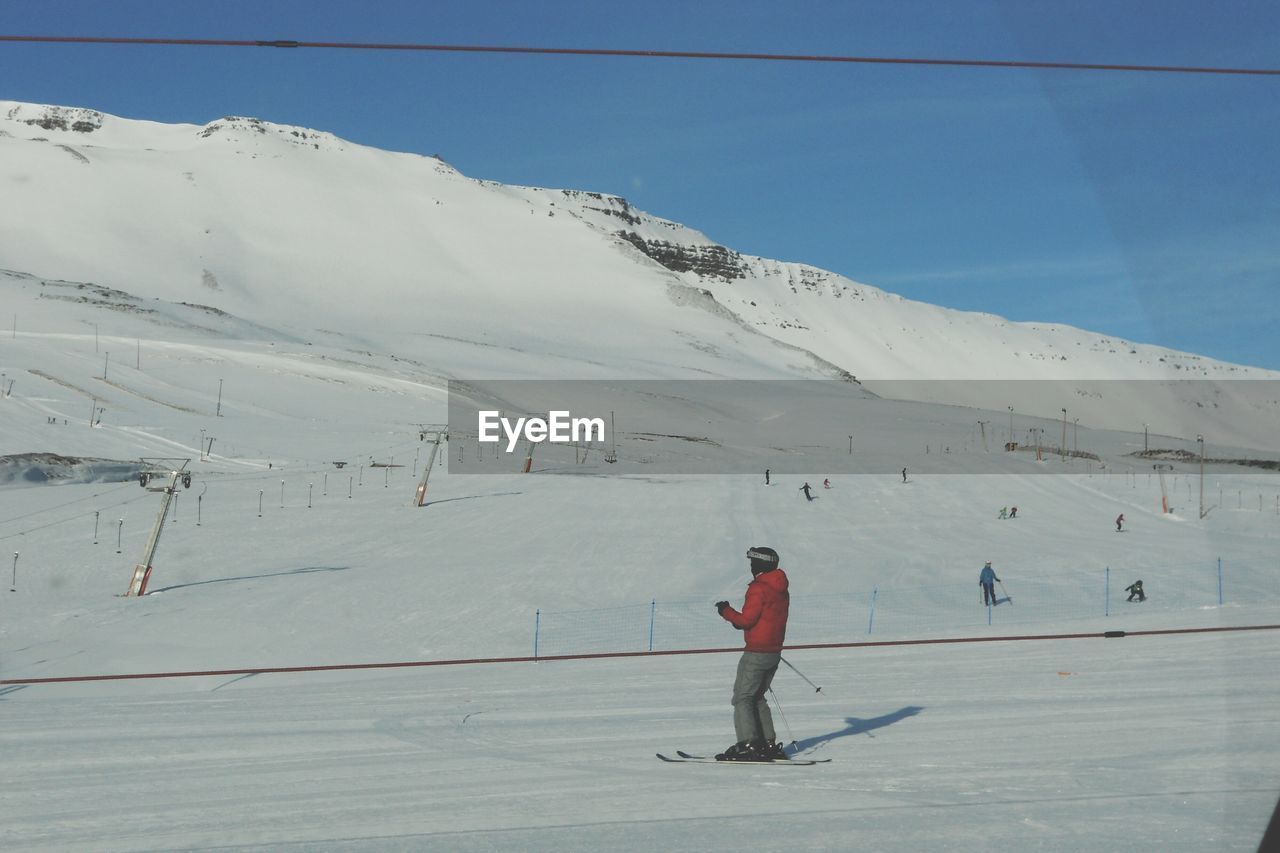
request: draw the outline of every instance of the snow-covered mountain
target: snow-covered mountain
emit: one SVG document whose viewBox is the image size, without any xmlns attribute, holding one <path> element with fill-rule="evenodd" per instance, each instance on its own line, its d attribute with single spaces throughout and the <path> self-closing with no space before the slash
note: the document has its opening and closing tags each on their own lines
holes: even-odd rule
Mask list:
<svg viewBox="0 0 1280 853">
<path fill-rule="evenodd" d="M 742 255 L 691 228 L 636 210 L 623 198 L 599 193 L 508 186 L 464 176 L 437 157 L 388 152 L 348 142 L 324 132 L 232 116 L 196 126 L 119 119 L 93 110 L 0 101 L 0 178 L 6 190 L 0 209 L 0 266 L 7 295 L 18 305 L 33 298 L 64 298 L 69 287 L 101 308 L 138 315 L 142 307 L 201 314 L 191 325 L 254 340 L 288 341 L 378 352 L 419 364 L 434 377 L 583 378 L 857 378 L 881 394 L 1056 415 L 1061 405 L 1097 426 L 1131 429 L 1157 418 L 1170 434 L 1193 436 L 1207 427 L 1186 418 L 1222 404 L 1200 392 L 1171 394 L 1161 386 L 1104 393 L 1024 385 L 1012 401 L 1008 389 L 980 383 L 877 386 L 885 380 L 1096 380 L 1277 379 L 1280 374 L 1050 324 L 1022 323 L 915 302 L 807 265 Z M 1255 400 L 1219 414 L 1225 424 L 1275 416 L 1275 403 Z M 1232 433 L 1231 440 L 1256 444 L 1269 427 Z"/>
</svg>

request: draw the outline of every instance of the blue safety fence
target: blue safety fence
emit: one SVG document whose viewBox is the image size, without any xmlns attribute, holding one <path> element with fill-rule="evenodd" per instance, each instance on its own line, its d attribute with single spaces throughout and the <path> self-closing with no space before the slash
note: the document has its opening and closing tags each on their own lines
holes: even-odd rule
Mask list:
<svg viewBox="0 0 1280 853">
<path fill-rule="evenodd" d="M 1134 612 L 1182 612 L 1224 604 L 1230 599 L 1230 566 L 1220 559 L 1212 562 L 1169 566 L 1115 567 L 1064 570 L 1054 578 L 1021 579 L 1015 569 L 1003 570 L 1007 578 L 996 584 L 997 606 L 985 606 L 976 580 L 964 586 L 952 583 L 906 587 L 873 587 L 848 593 L 791 596 L 787 635 L 788 645 L 845 642 L 869 636 L 892 638 L 970 631 L 980 625 L 1031 626 Z M 712 602 L 705 599 L 657 600 L 615 607 L 535 612 L 534 656 L 626 651 L 654 651 L 737 646 L 742 636 L 717 615 Z M 1141 579 L 1146 599 L 1130 601 L 1126 587 Z M 1267 600 L 1280 601 L 1280 593 L 1262 594 Z M 1249 601 L 1257 603 L 1260 590 L 1249 595 Z"/>
</svg>

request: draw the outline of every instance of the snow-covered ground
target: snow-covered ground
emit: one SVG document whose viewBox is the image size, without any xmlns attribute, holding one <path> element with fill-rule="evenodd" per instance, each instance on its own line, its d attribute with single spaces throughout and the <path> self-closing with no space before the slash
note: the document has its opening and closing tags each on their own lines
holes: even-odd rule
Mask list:
<svg viewBox="0 0 1280 853">
<path fill-rule="evenodd" d="M 274 849 L 652 849 L 1085 850 L 1254 849 L 1280 789 L 1280 645 L 1274 631 L 803 650 L 786 656 L 823 690 L 817 693 L 785 667 L 775 682 L 781 736 L 832 763 L 791 769 L 660 764 L 653 752 L 719 750 L 731 741 L 732 654 L 23 685 L 26 678 L 530 656 L 535 612 L 580 610 L 577 621 L 598 634 L 604 609 L 675 601 L 700 645 L 734 647 L 739 636 L 718 620 L 710 603 L 743 594 L 747 546 L 771 544 L 793 580 L 795 637 L 839 602 L 879 590 L 874 633 L 861 605 L 840 640 L 953 638 L 1261 625 L 1278 623 L 1276 478 L 1223 465 L 1206 477 L 1213 511 L 1161 513 L 1156 478 L 1120 468 L 1046 476 L 1044 463 L 970 451 L 970 465 L 993 455 L 1008 467 L 995 474 L 840 476 L 810 504 L 797 491 L 801 475 L 781 475 L 770 488 L 757 476 L 606 476 L 605 465 L 547 463 L 528 475 L 433 474 L 426 508 L 410 505 L 425 454 L 412 416 L 440 410 L 427 388 L 398 394 L 394 365 L 339 363 L 264 346 L 210 345 L 192 367 L 192 348 L 145 343 L 143 370 L 120 367 L 117 404 L 91 429 L 75 391 L 55 383 L 29 397 L 30 373 L 0 405 L 7 449 L 46 447 L 103 458 L 188 457 L 195 476 L 165 527 L 147 597 L 120 598 L 144 546 L 161 498 L 130 481 L 28 486 L 21 477 L 0 491 L 0 539 L 17 556 L 15 589 L 0 599 L 4 847 L 17 850 Z M 991 558 L 1011 599 L 988 614 L 978 603 L 977 569 Z M 51 375 L 69 371 L 66 340 L 18 337 Z M 1183 506 L 1199 482 L 1184 465 L 1171 489 Z M 1127 605 L 1120 588 L 1142 576 L 1151 599 Z M 937 427 L 928 417 L 901 427 L 912 444 Z M 223 417 L 204 373 L 225 375 Z M 216 438 L 212 459 L 199 459 L 200 428 Z M 1103 616 L 1103 572 L 1112 567 L 1110 616 Z M 1217 604 L 1217 558 L 1224 559 L 1223 607 Z M 995 510 L 1013 503 L 1020 518 L 999 521 Z M 617 649 L 636 650 L 636 637 L 618 633 Z M 1082 431 L 1082 450 L 1110 434 Z"/>
</svg>

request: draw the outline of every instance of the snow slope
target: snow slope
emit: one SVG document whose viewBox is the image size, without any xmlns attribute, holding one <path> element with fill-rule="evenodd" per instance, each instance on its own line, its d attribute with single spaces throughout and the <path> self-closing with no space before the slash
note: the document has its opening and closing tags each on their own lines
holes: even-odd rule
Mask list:
<svg viewBox="0 0 1280 853">
<path fill-rule="evenodd" d="M 467 178 L 436 158 L 369 149 L 324 133 L 243 118 L 223 118 L 202 126 L 159 126 L 85 110 L 0 101 L 0 140 L 7 188 L 0 224 L 11 237 L 0 250 L 0 268 L 47 277 L 98 283 L 146 298 L 189 301 L 290 328 L 304 339 L 316 339 L 338 314 L 344 334 L 404 345 L 404 336 L 433 333 L 561 352 L 568 341 L 611 353 L 604 367 L 632 378 L 697 368 L 737 377 L 833 373 L 808 359 L 784 359 L 759 336 L 796 347 L 859 377 L 913 379 L 1080 379 L 1273 378 L 1273 373 L 1048 324 L 1027 324 L 920 304 L 809 266 L 741 255 L 693 229 L 637 210 L 619 197 L 601 193 L 517 187 Z M 671 301 L 704 311 L 671 311 Z M 721 359 L 705 359 L 712 347 L 723 351 Z"/>
<path fill-rule="evenodd" d="M 1179 465 L 1174 515 L 1159 512 L 1159 485 L 1116 458 L 1108 470 L 957 448 L 955 464 L 998 474 L 839 476 L 809 504 L 795 491 L 801 477 L 685 476 L 608 476 L 604 465 L 547 458 L 533 474 L 465 475 L 452 461 L 432 475 L 428 507 L 409 505 L 423 455 L 413 418 L 437 393 L 398 361 L 242 341 L 142 342 L 141 367 L 112 366 L 111 406 L 96 427 L 79 417 L 97 365 L 91 337 L 25 334 L 6 345 L 6 362 L 37 363 L 60 383 L 24 374 L 0 408 L 6 445 L 63 447 L 93 457 L 183 456 L 196 476 L 164 529 L 148 597 L 120 598 L 160 504 L 133 481 L 0 488 L 0 538 L 17 553 L 14 590 L 1 599 L 0 704 L 4 709 L 6 850 L 277 849 L 738 849 L 745 821 L 760 848 L 931 850 L 1253 849 L 1280 790 L 1280 651 L 1273 631 L 789 652 L 787 658 L 824 689 L 818 695 L 787 670 L 776 681 L 781 736 L 833 763 L 812 768 L 754 769 L 660 765 L 653 751 L 722 749 L 731 738 L 732 653 L 635 659 L 30 685 L 26 678 L 521 656 L 531 655 L 535 611 L 543 611 L 545 651 L 644 648 L 610 613 L 658 604 L 674 647 L 734 647 L 739 637 L 716 618 L 710 602 L 742 596 L 747 546 L 768 543 L 780 550 L 794 586 L 793 641 L 983 637 L 1277 624 L 1275 478 L 1231 465 L 1210 469 L 1211 513 L 1197 518 L 1188 466 Z M 1011 600 L 988 614 L 976 604 L 976 572 L 992 558 Z M 901 423 L 911 444 L 934 439 L 929 406 L 881 403 L 917 415 Z M 1141 576 L 1152 598 L 1140 607 L 1121 602 L 1120 588 Z M 1081 446 L 1106 450 L 1110 434 L 1086 430 Z M 199 459 L 200 430 L 217 436 L 211 459 Z M 1225 559 L 1224 606 L 1216 604 L 1217 558 Z M 1103 615 L 1102 580 L 1111 567 L 1111 616 Z M 870 637 L 865 606 L 874 588 L 880 599 Z M 226 378 L 220 418 L 215 415 L 215 375 Z M 1004 504 L 1020 506 L 1016 522 L 994 517 Z M 1131 530 L 1115 535 L 1111 519 L 1123 510 Z M 830 617 L 856 599 L 845 623 Z"/>
</svg>

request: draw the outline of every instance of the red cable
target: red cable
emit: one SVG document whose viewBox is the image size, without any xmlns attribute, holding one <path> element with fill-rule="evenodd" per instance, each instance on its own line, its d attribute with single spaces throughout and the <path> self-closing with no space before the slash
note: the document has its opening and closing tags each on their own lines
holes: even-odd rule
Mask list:
<svg viewBox="0 0 1280 853">
<path fill-rule="evenodd" d="M 186 671 L 30 678 L 0 679 L 0 686 L 79 682 L 243 675 L 299 673 L 377 669 L 511 663 L 527 663 L 614 658 L 647 657 L 742 652 L 741 647 L 627 652 L 610 652 L 539 656 L 365 663 Z M 1117 638 L 1121 637 L 1272 630 L 1280 629 L 1280 624 L 1263 625 L 1082 633 L 924 639 L 788 645 L 787 650 L 839 649 L 913 645 L 1013 641 Z"/>
<path fill-rule="evenodd" d="M 884 57 L 726 52 L 598 49 L 463 45 L 329 42 L 313 42 L 282 39 L 270 40 L 242 40 L 0 35 L 0 42 L 87 44 L 311 48 L 523 54 L 630 57 L 845 63 L 1041 69 L 1278 76 L 1280 69 L 1116 64 L 1037 61 Z"/>
</svg>

